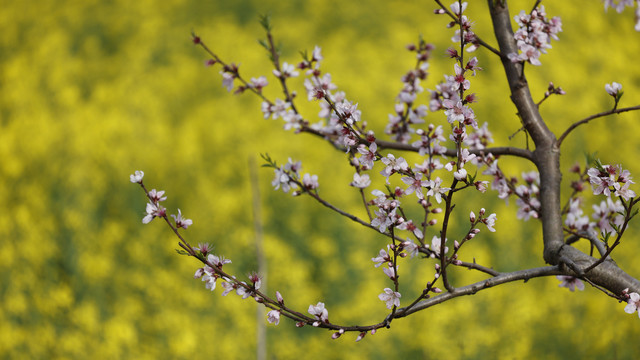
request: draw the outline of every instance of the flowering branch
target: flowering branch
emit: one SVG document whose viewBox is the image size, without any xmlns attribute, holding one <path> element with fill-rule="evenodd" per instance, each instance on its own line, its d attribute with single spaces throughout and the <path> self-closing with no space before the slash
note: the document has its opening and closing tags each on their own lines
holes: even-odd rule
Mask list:
<svg viewBox="0 0 640 360">
<path fill-rule="evenodd" d="M 222 269 L 230 260 L 212 254 L 208 244 L 191 247 L 178 230 L 193 225 L 179 210 L 172 224 L 160 202 L 166 199 L 163 191 L 147 191 L 142 181 L 143 173 L 138 171 L 131 175 L 130 181 L 141 185 L 149 201 L 143 224 L 161 216 L 179 239 L 180 253 L 197 258 L 204 265 L 194 273 L 213 291 L 219 279 L 225 296 L 233 291 L 244 299 L 249 297 L 268 308 L 267 320 L 278 325 L 281 315 L 294 320 L 297 326 L 307 325 L 334 330 L 334 339 L 349 331 L 359 332 L 357 341 L 383 327 L 389 327 L 391 321 L 458 297 L 510 282 L 546 276 L 557 276 L 561 286 L 573 291 L 584 289 L 583 280 L 610 296 L 628 303 L 624 311 L 633 312 L 640 308 L 640 282 L 620 269 L 610 258 L 636 212 L 634 207 L 639 200 L 630 186 L 633 182 L 628 171 L 619 166 L 603 165 L 599 162 L 587 170 L 571 169 L 580 175 L 565 206 L 561 207 L 560 146 L 569 133 L 579 126 L 599 117 L 640 109 L 640 106 L 616 109 L 622 95 L 621 85 L 613 82 L 604 88 L 615 100 L 612 110 L 591 116 L 573 124 L 557 139 L 543 120 L 538 107 L 551 95 L 565 92 L 551 83 L 539 103 L 533 100 L 524 70 L 525 64 L 540 65 L 540 58 L 550 47 L 551 39 L 557 40 L 563 24 L 558 17 L 549 18 L 539 0 L 530 13 L 520 12 L 515 18 L 519 28 L 514 34 L 506 1 L 488 0 L 498 51 L 475 35 L 471 22 L 464 13 L 468 3 L 457 0 L 448 8 L 436 0 L 440 8 L 435 13 L 446 14 L 453 20 L 448 27 L 457 27 L 452 39 L 455 45 L 446 52 L 454 62 L 452 74 L 430 91 L 428 106 L 417 101 L 423 90 L 421 83 L 428 75 L 430 53 L 434 48 L 422 39 L 406 48 L 416 55 L 416 64 L 402 78 L 402 85 L 385 131 L 393 141 L 379 139 L 362 119 L 358 104 L 348 100 L 320 67 L 323 58 L 319 46 L 310 54 L 302 53 L 302 60 L 297 66 L 281 61 L 267 16 L 260 19 L 267 38 L 260 43 L 267 51 L 285 99 L 269 100 L 261 90 L 269 84 L 265 76 L 244 80 L 235 64 L 224 62 L 195 35 L 192 40 L 211 56 L 208 65 L 221 64 L 223 86 L 230 92 L 238 80 L 236 95 L 248 90 L 261 99 L 264 118 L 283 119 L 285 129 L 320 137 L 348 155 L 349 165 L 355 170 L 350 186 L 356 188 L 367 216 L 366 220 L 336 207 L 320 195 L 317 175 L 301 174 L 301 162 L 290 160 L 281 166 L 264 154 L 265 166 L 274 170 L 273 188 L 297 196 L 306 195 L 335 212 L 391 240 L 371 260 L 393 284 L 377 296 L 389 311 L 383 321 L 370 325 L 344 326 L 330 321 L 328 311 L 323 302 L 309 306 L 307 315 L 287 307 L 281 294 L 276 291 L 275 300 L 260 291 L 262 279 L 257 273 L 250 273 L 248 282 L 242 281 Z M 454 227 L 456 204 L 463 191 L 486 192 L 489 181 L 476 179 L 479 173 L 492 177 L 491 187 L 501 199 L 516 198 L 517 217 L 522 219 L 537 218 L 542 226 L 543 258 L 550 266 L 503 273 L 480 264 L 460 260 L 462 247 L 485 228 L 494 233 L 497 215 L 479 207 L 478 215 L 470 211 L 468 228 Z M 480 46 L 499 56 L 522 126 L 535 145 L 535 151 L 514 147 L 488 147 L 493 140 L 486 123 L 480 127 L 472 105 L 478 98 L 469 92 L 472 77 L 480 70 L 476 56 L 466 60 L 464 52 L 473 52 Z M 433 276 L 406 306 L 401 307 L 401 299 L 407 299 L 400 292 L 400 263 L 417 255 L 434 268 Z M 287 78 L 300 76 L 298 69 L 305 72 L 304 84 L 308 100 L 318 102 L 320 121 L 313 124 L 299 112 L 294 103 L 295 93 L 288 88 Z M 503 154 L 531 161 L 538 170 L 522 173 L 522 183 L 517 177 L 507 176 L 497 163 Z M 594 195 L 605 195 L 607 200 L 594 207 L 595 223 L 583 214 L 579 195 L 588 177 Z M 487 275 L 486 279 L 467 285 L 455 285 L 450 272 L 460 268 L 474 270 Z M 371 176 L 375 167 L 383 167 L 379 173 L 385 181 L 383 189 L 365 190 L 372 186 Z M 424 162 L 412 165 L 392 151 L 417 152 Z M 428 111 L 443 114 L 445 125 L 423 124 Z M 587 238 L 592 244 L 591 254 L 586 254 L 571 245 L 581 238 Z M 420 220 L 411 219 L 410 203 L 418 208 Z M 591 257 L 595 246 L 601 258 Z M 609 240 L 615 231 L 615 240 L 609 247 Z M 445 291 L 436 286 L 439 280 Z M 453 146 L 443 146 L 449 140 Z"/>
</svg>

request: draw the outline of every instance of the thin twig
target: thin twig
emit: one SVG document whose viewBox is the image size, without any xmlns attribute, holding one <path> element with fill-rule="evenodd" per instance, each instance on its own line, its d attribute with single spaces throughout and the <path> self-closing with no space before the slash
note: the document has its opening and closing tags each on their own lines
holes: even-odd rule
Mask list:
<svg viewBox="0 0 640 360">
<path fill-rule="evenodd" d="M 579 126 L 587 123 L 595 119 L 613 114 L 617 114 L 629 111 L 640 110 L 640 105 L 630 107 L 610 110 L 595 114 L 578 121 L 573 124 L 558 138 L 557 143 L 557 147 L 560 147 L 564 139 L 575 129 Z"/>
</svg>

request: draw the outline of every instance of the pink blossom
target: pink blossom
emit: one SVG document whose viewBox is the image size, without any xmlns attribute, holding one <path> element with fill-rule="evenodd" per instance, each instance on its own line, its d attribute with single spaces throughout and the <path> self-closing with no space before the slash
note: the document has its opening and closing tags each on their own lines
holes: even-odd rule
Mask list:
<svg viewBox="0 0 640 360">
<path fill-rule="evenodd" d="M 388 252 L 383 249 L 382 248 L 379 252 L 379 256 L 374 258 L 372 258 L 372 261 L 378 263 L 374 266 L 376 267 L 380 267 L 379 266 L 386 262 L 390 262 L 391 258 Z M 389 250 L 389 245 L 387 245 L 387 249 Z"/>
<path fill-rule="evenodd" d="M 388 309 L 392 309 L 395 305 L 396 307 L 400 306 L 400 300 L 401 294 L 398 292 L 396 292 L 389 288 L 385 288 L 383 293 L 379 294 L 379 296 L 378 296 L 380 300 L 386 302 L 386 306 Z"/>
<path fill-rule="evenodd" d="M 362 143 L 358 148 L 358 152 L 362 155 L 359 159 L 360 163 L 365 169 L 369 169 L 373 168 L 373 164 L 376 159 L 377 145 L 374 141 L 368 147 Z"/>
<path fill-rule="evenodd" d="M 271 183 L 275 190 L 278 190 L 281 186 L 284 193 L 288 192 L 291 186 L 290 187 L 290 182 L 291 180 L 289 176 L 284 170 L 282 166 L 279 168 L 274 169 L 275 176 Z"/>
<path fill-rule="evenodd" d="M 276 77 L 281 78 L 296 77 L 300 74 L 295 70 L 295 65 L 284 62 L 281 67 L 281 71 L 275 70 L 274 68 L 273 73 Z"/>
<path fill-rule="evenodd" d="M 237 295 L 242 297 L 242 299 L 245 299 L 251 296 L 253 296 L 253 291 L 251 290 L 246 289 L 243 285 L 247 286 L 245 285 L 247 285 L 244 281 L 240 283 L 242 285 L 237 286 L 236 291 L 236 293 Z"/>
<path fill-rule="evenodd" d="M 584 284 L 581 280 L 577 278 L 572 276 L 567 276 L 559 275 L 555 277 L 562 283 L 558 285 L 560 286 L 558 287 L 565 287 L 569 289 L 572 293 L 577 287 L 578 290 L 583 291 L 584 289 Z"/>
<path fill-rule="evenodd" d="M 467 6 L 467 2 L 463 2 L 461 7 L 460 4 L 458 1 L 456 1 L 450 5 L 450 7 L 453 13 L 456 15 L 460 16 L 465 10 Z"/>
<path fill-rule="evenodd" d="M 395 280 L 396 278 L 396 270 L 390 263 L 389 266 L 384 268 L 383 267 L 383 271 L 391 280 Z"/>
<path fill-rule="evenodd" d="M 135 174 L 130 175 L 130 181 L 133 183 L 137 183 L 142 184 L 142 181 L 144 176 L 144 172 L 139 170 L 138 170 L 133 173 Z"/>
<path fill-rule="evenodd" d="M 177 228 L 182 228 L 186 229 L 193 224 L 193 221 L 190 219 L 183 218 L 180 209 L 178 209 L 178 214 L 177 216 L 173 214 L 171 215 L 174 219 Z"/>
<path fill-rule="evenodd" d="M 372 183 L 368 174 L 364 174 L 354 173 L 353 180 L 350 185 L 358 188 L 363 189 L 367 187 Z"/>
<path fill-rule="evenodd" d="M 446 193 L 450 188 L 441 187 L 442 180 L 438 177 L 437 176 L 435 180 L 430 180 L 427 185 L 426 187 L 429 188 L 428 193 L 427 191 L 427 196 L 434 196 L 436 199 L 437 203 L 441 203 L 442 199 L 442 195 Z"/>
<path fill-rule="evenodd" d="M 454 172 L 454 178 L 460 181 L 465 181 L 467 177 L 467 171 L 463 168 L 459 168 L 458 170 Z"/>
<path fill-rule="evenodd" d="M 209 254 L 207 257 L 207 261 L 213 265 L 219 267 L 217 268 L 221 268 L 224 264 L 232 263 L 232 261 L 228 259 L 226 259 L 222 256 L 218 256 L 213 254 Z"/>
<path fill-rule="evenodd" d="M 353 104 L 346 100 L 336 104 L 336 110 L 342 115 L 345 120 L 347 124 L 352 125 L 355 123 L 360 121 L 361 111 L 357 110 L 358 104 Z"/>
<path fill-rule="evenodd" d="M 318 62 L 324 59 L 321 53 L 321 49 L 320 47 L 316 45 L 312 53 L 312 59 Z"/>
<path fill-rule="evenodd" d="M 278 325 L 280 320 L 280 311 L 278 310 L 272 310 L 267 313 L 267 321 L 276 325 Z"/>
<path fill-rule="evenodd" d="M 423 235 L 422 231 L 414 224 L 412 220 L 407 221 L 401 223 L 401 224 L 397 226 L 397 229 L 402 230 L 407 230 L 412 232 L 418 239 L 422 239 Z"/>
<path fill-rule="evenodd" d="M 166 214 L 166 209 L 160 205 L 152 202 L 148 202 L 146 206 L 146 210 L 147 214 L 142 220 L 142 224 L 147 224 L 152 221 L 155 217 L 164 217 Z"/>
<path fill-rule="evenodd" d="M 373 210 L 376 217 L 371 220 L 371 225 L 378 228 L 381 233 L 384 233 L 390 225 L 391 226 L 395 221 L 395 215 L 396 209 L 394 208 L 389 212 L 382 210 Z"/>
<path fill-rule="evenodd" d="M 223 286 L 224 290 L 221 295 L 223 296 L 227 296 L 229 293 L 236 289 L 237 286 L 233 283 L 224 281 L 222 283 L 222 288 Z"/>
<path fill-rule="evenodd" d="M 393 154 L 387 154 L 386 157 L 381 158 L 382 163 L 386 165 L 385 169 L 379 173 L 387 178 L 387 184 L 390 175 L 397 172 L 403 172 L 407 171 L 409 167 L 408 164 L 404 158 L 400 157 L 396 159 Z"/>
<path fill-rule="evenodd" d="M 497 218 L 497 214 L 493 213 L 488 216 L 488 217 L 483 219 L 482 222 L 486 225 L 488 230 L 492 232 L 493 232 L 497 231 L 494 229 L 495 222 Z"/>
<path fill-rule="evenodd" d="M 165 196 L 164 195 L 165 191 L 156 191 L 156 189 L 151 189 L 153 190 L 149 191 L 149 197 L 152 202 L 157 204 L 159 202 L 164 201 L 168 198 Z"/>
<path fill-rule="evenodd" d="M 403 247 L 410 256 L 413 257 L 419 254 L 419 246 L 417 245 L 412 241 L 406 240 L 408 241 L 403 242 L 402 245 Z M 422 238 L 422 233 L 419 229 L 416 231 L 420 231 L 420 236 L 415 235 L 419 238 Z"/>
<path fill-rule="evenodd" d="M 195 250 L 199 251 L 205 256 L 207 256 L 210 251 L 212 250 L 212 246 L 208 243 L 199 243 L 197 247 L 194 247 Z"/>
<path fill-rule="evenodd" d="M 640 294 L 636 293 L 637 292 L 633 292 L 629 294 L 629 299 L 627 300 L 627 304 L 624 309 L 625 313 L 631 314 L 637 311 L 638 311 L 638 315 L 640 318 Z"/>
<path fill-rule="evenodd" d="M 436 236 L 435 235 L 432 239 L 431 246 L 432 254 L 431 252 L 431 257 L 434 258 L 438 258 L 440 257 L 441 249 L 441 244 L 442 242 L 440 237 Z M 448 251 L 448 247 L 445 246 L 444 251 L 445 255 Z M 444 243 L 446 244 L 447 240 L 446 237 Z"/>
<path fill-rule="evenodd" d="M 417 197 L 420 199 L 423 199 L 422 187 L 429 185 L 429 180 L 422 180 L 423 173 L 415 173 L 413 177 L 402 177 L 402 181 L 409 186 L 404 192 L 407 195 L 415 192 Z"/>
<path fill-rule="evenodd" d="M 305 174 L 304 174 L 302 182 L 304 187 L 307 189 L 311 190 L 316 189 L 319 185 L 318 180 L 318 176 L 316 175 L 311 175 L 307 173 Z"/>
<path fill-rule="evenodd" d="M 211 291 L 215 290 L 216 286 L 216 281 L 218 277 L 216 274 L 210 273 L 212 274 L 208 273 L 202 277 L 202 281 L 206 282 L 205 286 L 206 288 L 211 290 Z"/>
<path fill-rule="evenodd" d="M 621 90 L 622 89 L 622 85 L 616 82 L 612 82 L 611 84 L 606 84 L 605 87 L 606 92 L 610 95 L 614 97 L 616 97 Z"/>
<path fill-rule="evenodd" d="M 598 222 L 594 225 L 599 228 L 601 233 L 611 233 L 616 231 L 612 228 L 611 223 L 618 226 L 622 225 L 624 221 L 624 217 L 619 214 L 625 210 L 619 199 L 615 203 L 608 197 L 605 201 L 601 201 L 600 205 L 593 205 L 594 212 L 592 218 Z"/>
<path fill-rule="evenodd" d="M 616 182 L 615 184 L 614 182 L 614 187 L 616 190 L 614 194 L 616 196 L 622 197 L 625 201 L 627 201 L 631 198 L 635 197 L 636 195 L 634 191 L 629 189 L 629 184 L 630 186 L 631 182 L 626 182 L 621 188 L 620 183 Z"/>
<path fill-rule="evenodd" d="M 257 91 L 261 91 L 262 89 L 263 88 L 267 86 L 268 84 L 267 78 L 265 76 L 261 76 L 258 78 L 251 78 L 251 87 L 257 90 Z"/>
<path fill-rule="evenodd" d="M 258 290 L 260 289 L 262 281 L 262 278 L 256 273 L 254 272 L 249 275 L 249 278 L 251 282 L 252 282 L 255 289 Z"/>
<path fill-rule="evenodd" d="M 233 89 L 233 84 L 235 77 L 236 76 L 232 73 L 224 71 L 221 71 L 220 74 L 221 74 L 223 79 L 222 84 L 229 92 Z"/>
<path fill-rule="evenodd" d="M 328 322 L 328 311 L 325 307 L 325 303 L 319 302 L 315 305 L 310 305 L 308 309 L 308 312 L 312 315 L 316 316 L 318 320 L 319 320 L 326 323 Z"/>
</svg>

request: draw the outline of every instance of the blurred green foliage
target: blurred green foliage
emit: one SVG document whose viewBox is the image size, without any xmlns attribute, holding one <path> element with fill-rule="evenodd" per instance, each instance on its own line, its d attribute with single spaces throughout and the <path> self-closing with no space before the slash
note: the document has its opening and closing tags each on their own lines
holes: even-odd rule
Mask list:
<svg viewBox="0 0 640 360">
<path fill-rule="evenodd" d="M 266 151 L 282 163 L 290 156 L 303 161 L 303 171 L 318 174 L 323 195 L 342 208 L 361 214 L 357 194 L 347 186 L 353 175 L 343 155 L 316 139 L 282 132 L 280 122 L 262 120 L 259 98 L 230 95 L 221 87 L 218 68 L 204 68 L 205 54 L 189 41 L 193 29 L 223 58 L 240 64 L 245 77 L 269 75 L 268 96 L 279 96 L 266 55 L 255 40 L 263 36 L 257 16 L 270 12 L 285 61 L 298 62 L 298 51 L 321 45 L 325 59 L 323 67 L 351 100 L 357 101 L 366 121 L 380 134 L 400 88 L 400 77 L 415 62 L 403 47 L 421 35 L 436 45 L 427 86 L 432 88 L 454 65 L 444 54 L 451 37 L 446 18 L 433 15 L 433 2 L 263 1 L 36 1 L 3 1 L 0 17 L 0 316 L 0 358 L 125 358 L 146 359 L 253 358 L 256 350 L 256 303 L 210 291 L 191 277 L 199 263 L 175 253 L 176 238 L 158 221 L 142 226 L 145 201 L 142 191 L 127 179 L 135 169 L 146 171 L 145 184 L 168 191 L 168 209 L 179 208 L 196 223 L 185 234 L 190 243 L 212 242 L 216 252 L 234 260 L 226 269 L 241 276 L 256 268 L 248 160 Z M 268 358 L 545 358 L 635 358 L 639 352 L 640 320 L 623 312 L 623 306 L 592 288 L 572 294 L 550 278 L 503 286 L 394 321 L 391 331 L 381 331 L 356 344 L 352 333 L 332 341 L 328 333 L 307 327 L 298 329 L 284 319 L 278 327 L 267 325 Z M 339 217 L 307 198 L 295 198 L 270 190 L 271 171 L 260 171 L 269 292 L 280 291 L 290 306 L 305 311 L 309 304 L 324 300 L 334 323 L 378 323 L 387 313 L 377 296 L 389 282 L 370 261 L 386 240 Z M 618 80 L 626 94 L 620 106 L 635 105 L 640 98 L 639 35 L 633 32 L 633 13 L 603 13 L 600 1 L 549 2 L 548 14 L 562 16 L 564 29 L 540 67 L 526 67 L 533 92 L 540 99 L 550 80 L 567 91 L 567 96 L 548 99 L 541 109 L 553 131 L 561 132 L 574 121 L 612 106 L 603 84 Z M 498 214 L 497 234 L 481 233 L 462 253 L 463 260 L 473 259 L 503 271 L 543 265 L 539 224 L 516 222 L 514 206 L 507 207 L 490 193 L 459 205 L 459 222 L 479 203 Z M 563 166 L 582 160 L 584 151 L 597 151 L 603 162 L 621 163 L 638 177 L 640 166 L 634 159 L 639 149 L 640 114 L 634 113 L 597 121 L 574 132 L 564 146 Z M 519 127 L 498 60 L 486 51 L 477 52 L 484 71 L 471 81 L 480 101 L 475 108 L 480 122 L 489 121 L 497 145 L 525 146 L 522 134 L 508 139 Z M 415 260 L 403 262 L 403 300 L 412 298 L 432 273 L 432 264 Z M 630 274 L 640 275 L 636 225 L 614 256 Z M 485 2 L 472 2 L 469 9 L 477 34 L 494 44 Z M 515 175 L 530 168 L 505 158 L 504 165 Z M 479 276 L 462 271 L 454 277 L 461 285 Z M 512 2 L 512 12 L 531 8 L 533 1 Z M 302 106 L 309 119 L 314 119 L 317 103 Z M 442 124 L 442 115 L 431 114 L 428 121 Z M 302 94 L 302 78 L 290 82 Z"/>
</svg>

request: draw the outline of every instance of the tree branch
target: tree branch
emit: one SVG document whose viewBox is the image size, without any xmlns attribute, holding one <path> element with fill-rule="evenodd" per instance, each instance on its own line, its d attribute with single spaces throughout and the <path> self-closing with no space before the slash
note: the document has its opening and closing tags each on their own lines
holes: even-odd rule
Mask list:
<svg viewBox="0 0 640 360">
<path fill-rule="evenodd" d="M 636 106 L 624 108 L 610 110 L 595 114 L 578 121 L 573 124 L 558 138 L 557 142 L 557 146 L 560 147 L 564 139 L 574 130 L 581 125 L 586 124 L 592 120 L 614 114 L 617 114 L 629 111 L 640 110 L 640 105 L 636 105 Z"/>
<path fill-rule="evenodd" d="M 421 301 L 411 308 L 406 310 L 403 308 L 399 309 L 396 317 L 400 318 L 425 309 L 463 295 L 472 295 L 482 290 L 510 282 L 522 280 L 527 281 L 532 278 L 556 275 L 563 275 L 558 266 L 549 266 L 547 267 L 536 268 L 506 273 L 502 273 L 494 277 L 461 287 L 456 288 L 454 292 L 447 292 L 437 296 Z"/>
</svg>

